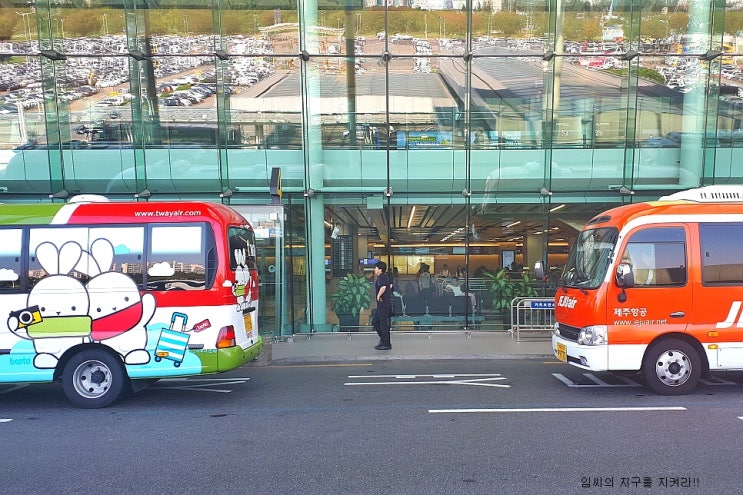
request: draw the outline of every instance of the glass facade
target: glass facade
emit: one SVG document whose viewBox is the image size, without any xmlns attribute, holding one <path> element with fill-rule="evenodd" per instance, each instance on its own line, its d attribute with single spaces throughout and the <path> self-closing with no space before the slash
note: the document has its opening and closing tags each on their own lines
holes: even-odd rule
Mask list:
<svg viewBox="0 0 743 495">
<path fill-rule="evenodd" d="M 261 218 L 265 266 L 262 278 L 282 310 L 265 312 L 266 328 L 276 335 L 339 329 L 330 299 L 339 278 L 350 272 L 371 276 L 371 259 L 380 259 L 395 268 L 400 299 L 394 328 L 417 329 L 432 322 L 404 318 L 420 301 L 420 267 L 429 266 L 436 298 L 448 294 L 447 286 L 465 285 L 474 305 L 465 307 L 465 319 L 445 318 L 459 312 L 447 300 L 424 298 L 424 310 L 449 304 L 431 327 L 503 329 L 486 274 L 514 264 L 517 279 L 539 259 L 556 269 L 565 264 L 569 244 L 575 240 L 579 226 L 602 209 L 701 185 L 743 182 L 743 10 L 740 3 L 708 1 L 426 0 L 211 0 L 0 0 L 0 202 L 63 201 L 78 193 L 104 194 L 115 200 L 202 199 L 230 203 L 249 216 L 251 207 L 271 203 L 271 174 L 281 170 L 283 219 L 270 212 Z M 370 309 L 363 308 L 357 328 L 369 329 Z M 547 294 L 550 284 L 531 284 Z"/>
</svg>

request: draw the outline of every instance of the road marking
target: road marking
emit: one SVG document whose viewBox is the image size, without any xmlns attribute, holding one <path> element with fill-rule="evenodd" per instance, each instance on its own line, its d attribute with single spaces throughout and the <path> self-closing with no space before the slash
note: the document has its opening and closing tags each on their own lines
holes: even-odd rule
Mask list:
<svg viewBox="0 0 743 495">
<path fill-rule="evenodd" d="M 552 412 L 653 412 L 686 411 L 686 407 L 677 407 L 674 406 L 670 407 L 598 407 L 594 408 L 578 407 L 548 408 L 489 409 L 432 409 L 427 412 L 434 414 L 439 413 L 529 413 Z"/>
<path fill-rule="evenodd" d="M 567 386 L 573 388 L 625 387 L 642 387 L 642 384 L 636 382 L 626 377 L 622 376 L 613 375 L 614 377 L 623 382 L 624 383 L 612 384 L 608 383 L 605 381 L 590 373 L 583 373 L 583 376 L 587 378 L 591 383 L 577 383 L 559 373 L 553 373 L 552 376 L 556 378 Z"/>
<path fill-rule="evenodd" d="M 348 376 L 349 379 L 381 379 L 390 378 L 401 381 L 380 381 L 358 382 L 345 382 L 344 386 L 355 386 L 394 385 L 465 385 L 480 386 L 502 388 L 510 388 L 510 385 L 505 384 L 491 383 L 507 379 L 499 374 L 434 374 L 432 375 L 376 375 L 372 376 L 366 375 L 363 376 L 357 375 Z M 434 380 L 410 381 L 419 379 L 420 378 L 434 378 Z"/>
<path fill-rule="evenodd" d="M 337 363 L 333 364 L 306 364 L 288 365 L 280 364 L 267 366 L 265 367 L 272 368 L 296 368 L 319 367 L 369 367 L 373 365 L 372 363 Z"/>
<path fill-rule="evenodd" d="M 7 423 L 12 421 L 12 419 L 8 418 L 0 418 L 0 423 Z"/>
<path fill-rule="evenodd" d="M 574 381 L 562 374 L 558 373 L 553 373 L 552 375 L 567 386 L 573 388 L 591 388 L 642 387 L 643 385 L 625 376 L 610 374 L 613 378 L 623 383 L 609 383 L 602 379 L 591 373 L 583 373 L 582 376 L 586 378 L 589 383 L 580 383 Z M 700 378 L 699 382 L 709 386 L 722 386 L 737 385 L 737 383 L 714 376 L 704 378 Z"/>
<path fill-rule="evenodd" d="M 0 392 L 0 393 L 4 394 L 12 392 L 26 387 L 30 385 L 26 383 L 22 383 L 24 384 L 18 384 Z"/>
<path fill-rule="evenodd" d="M 208 388 L 217 384 L 222 385 L 233 385 L 242 384 L 248 381 L 250 378 L 237 378 L 233 379 L 227 378 L 169 378 L 160 380 L 151 386 L 158 389 L 179 390 L 185 390 L 205 392 L 224 393 L 231 393 L 232 389 Z M 204 383 L 178 386 L 162 386 L 162 382 L 208 382 Z"/>
<path fill-rule="evenodd" d="M 711 386 L 735 385 L 737 385 L 737 383 L 720 378 L 713 375 L 706 378 L 700 378 L 699 382 Z"/>
</svg>

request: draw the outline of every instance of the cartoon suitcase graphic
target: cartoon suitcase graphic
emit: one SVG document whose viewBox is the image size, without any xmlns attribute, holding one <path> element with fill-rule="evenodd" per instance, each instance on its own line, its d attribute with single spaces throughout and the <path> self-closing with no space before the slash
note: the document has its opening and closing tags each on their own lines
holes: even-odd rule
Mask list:
<svg viewBox="0 0 743 495">
<path fill-rule="evenodd" d="M 164 358 L 173 361 L 175 367 L 179 367 L 184 359 L 188 346 L 190 335 L 186 333 L 187 315 L 179 312 L 173 312 L 169 329 L 163 329 L 156 346 L 155 353 L 155 361 L 158 362 Z M 181 327 L 180 331 L 175 329 L 177 320 L 181 320 Z"/>
</svg>

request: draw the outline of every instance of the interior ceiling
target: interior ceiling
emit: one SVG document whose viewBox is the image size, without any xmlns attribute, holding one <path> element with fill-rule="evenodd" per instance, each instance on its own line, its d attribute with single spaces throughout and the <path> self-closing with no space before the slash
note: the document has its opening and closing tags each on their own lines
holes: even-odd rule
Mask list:
<svg viewBox="0 0 743 495">
<path fill-rule="evenodd" d="M 359 234 L 367 237 L 369 242 L 403 244 L 464 242 L 467 236 L 471 242 L 519 242 L 524 235 L 542 233 L 547 210 L 544 204 L 497 204 L 485 210 L 464 205 L 423 205 L 394 205 L 381 209 L 370 209 L 359 206 L 326 206 L 325 216 L 328 233 L 337 225 L 342 234 Z M 582 225 L 597 213 L 597 205 L 580 203 L 566 205 L 550 216 L 550 240 L 571 240 L 576 232 L 575 225 Z M 468 208 L 470 208 L 470 226 L 466 224 Z M 387 238 L 389 222 L 391 240 Z"/>
</svg>

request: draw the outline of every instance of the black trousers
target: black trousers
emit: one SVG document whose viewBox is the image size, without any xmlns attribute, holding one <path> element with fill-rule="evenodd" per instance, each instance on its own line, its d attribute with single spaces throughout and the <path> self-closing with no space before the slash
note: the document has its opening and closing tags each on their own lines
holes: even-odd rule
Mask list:
<svg viewBox="0 0 743 495">
<path fill-rule="evenodd" d="M 381 304 L 380 302 L 377 306 L 374 318 L 372 323 L 379 336 L 381 345 L 391 346 L 390 337 L 390 319 L 391 305 L 387 304 Z"/>
</svg>

